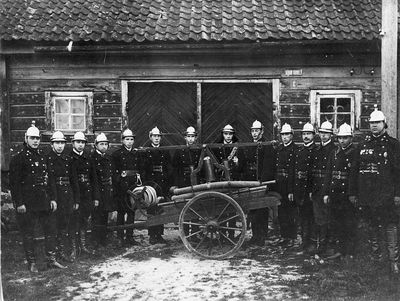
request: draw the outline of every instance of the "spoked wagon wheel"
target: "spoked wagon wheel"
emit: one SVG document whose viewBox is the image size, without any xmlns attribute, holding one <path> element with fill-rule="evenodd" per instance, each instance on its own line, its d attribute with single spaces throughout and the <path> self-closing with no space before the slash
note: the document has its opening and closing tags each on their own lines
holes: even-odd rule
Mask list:
<svg viewBox="0 0 400 301">
<path fill-rule="evenodd" d="M 181 212 L 179 220 L 179 226 L 180 236 L 184 244 L 189 251 L 193 252 L 202 257 L 212 259 L 222 259 L 233 255 L 241 246 L 245 238 L 246 230 L 246 222 L 245 215 L 242 209 L 234 199 L 222 193 L 216 192 L 205 192 L 196 196 L 185 205 Z"/>
</svg>

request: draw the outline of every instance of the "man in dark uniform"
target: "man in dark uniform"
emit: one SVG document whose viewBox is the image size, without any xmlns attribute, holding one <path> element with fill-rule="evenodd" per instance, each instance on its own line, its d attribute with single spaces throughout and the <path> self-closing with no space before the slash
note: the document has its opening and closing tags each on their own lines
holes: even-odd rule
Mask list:
<svg viewBox="0 0 400 301">
<path fill-rule="evenodd" d="M 321 141 L 320 147 L 315 152 L 314 163 L 312 173 L 312 198 L 314 214 L 315 228 L 315 237 L 318 241 L 313 242 L 311 249 L 315 249 L 314 252 L 316 251 L 320 254 L 324 253 L 327 245 L 328 225 L 329 219 L 328 208 L 323 199 L 322 190 L 325 179 L 327 175 L 326 171 L 327 163 L 329 155 L 333 152 L 336 147 L 332 139 L 333 131 L 333 125 L 328 121 L 324 121 L 319 129 L 319 134 Z"/>
<path fill-rule="evenodd" d="M 310 123 L 306 123 L 302 130 L 302 136 L 303 144 L 297 149 L 295 157 L 295 168 L 294 193 L 294 198 L 298 207 L 301 227 L 302 241 L 302 247 L 304 251 L 310 252 L 314 252 L 314 243 L 316 239 L 313 232 L 314 226 L 313 204 L 311 199 L 312 187 L 312 168 L 314 163 L 315 153 L 317 147 L 314 141 L 315 132 L 313 127 Z"/>
<path fill-rule="evenodd" d="M 150 144 L 144 145 L 154 149 L 146 151 L 145 156 L 145 180 L 150 181 L 157 184 L 161 190 L 164 197 L 168 194 L 171 183 L 171 177 L 172 173 L 171 166 L 171 158 L 169 152 L 166 150 L 158 150 L 157 148 L 161 146 L 161 131 L 156 127 L 149 132 Z M 167 243 L 162 236 L 164 233 L 164 225 L 150 226 L 148 229 L 149 240 L 150 244 Z M 154 207 L 147 209 L 148 214 L 156 214 L 158 209 L 155 205 Z"/>
<path fill-rule="evenodd" d="M 45 157 L 38 150 L 40 142 L 40 134 L 39 129 L 32 125 L 25 134 L 25 145 L 23 150 L 11 159 L 10 166 L 10 185 L 12 197 L 17 213 L 17 221 L 23 237 L 23 244 L 29 270 L 33 273 L 37 273 L 36 260 L 34 252 L 34 230 L 36 222 L 40 224 L 45 236 L 45 243 L 47 262 L 48 267 L 55 268 L 66 268 L 56 261 L 55 244 L 56 229 L 54 212 L 57 208 L 57 204 L 55 200 L 49 198 L 50 192 L 50 187 L 48 183 L 48 175 Z"/>
<path fill-rule="evenodd" d="M 294 244 L 297 237 L 297 226 L 296 221 L 297 213 L 297 209 L 293 194 L 294 189 L 295 169 L 295 155 L 297 148 L 293 141 L 293 130 L 289 124 L 284 124 L 280 132 L 282 143 L 277 147 L 276 166 L 276 187 L 277 191 L 282 197 L 280 206 L 278 208 L 278 217 L 280 228 L 280 232 L 282 240 L 281 245 L 285 247 L 292 247 Z"/>
<path fill-rule="evenodd" d="M 52 149 L 47 156 L 47 163 L 49 178 L 49 182 L 51 189 L 51 198 L 56 200 L 58 207 L 55 213 L 57 224 L 57 252 L 60 259 L 69 262 L 73 262 L 76 258 L 75 228 L 72 221 L 73 205 L 79 203 L 79 191 L 78 180 L 76 172 L 72 167 L 72 157 L 64 152 L 66 140 L 62 132 L 56 130 L 51 137 L 51 143 Z M 66 245 L 71 245 L 71 252 L 69 257 L 66 253 Z"/>
<path fill-rule="evenodd" d="M 352 130 L 350 125 L 344 123 L 339 128 L 337 135 L 339 146 L 330 154 L 327 165 L 326 174 L 322 191 L 324 203 L 329 207 L 330 214 L 329 225 L 329 239 L 328 250 L 333 250 L 330 252 L 325 253 L 332 258 L 348 255 L 350 256 L 354 255 L 354 245 L 356 222 L 355 207 L 349 200 L 348 196 L 349 171 L 354 161 L 355 149 L 352 143 Z"/>
<path fill-rule="evenodd" d="M 95 168 L 90 159 L 88 154 L 84 152 L 87 140 L 83 132 L 76 132 L 72 140 L 72 144 L 73 148 L 71 154 L 73 158 L 72 166 L 78 176 L 79 192 L 80 199 L 78 204 L 74 205 L 77 210 L 77 216 L 75 216 L 75 226 L 78 232 L 77 239 L 80 253 L 93 254 L 93 253 L 88 247 L 87 232 L 89 217 L 93 214 L 94 208 L 98 206 L 100 197 L 99 195 L 98 184 Z"/>
<path fill-rule="evenodd" d="M 263 181 L 262 177 L 263 173 L 263 167 L 265 151 L 267 147 L 258 145 L 254 147 L 247 147 L 243 149 L 243 155 L 245 161 L 243 171 L 243 179 L 249 181 Z M 248 215 L 252 231 L 252 236 L 249 242 L 250 245 L 264 246 L 268 231 L 268 222 L 269 212 L 268 208 L 260 208 L 262 209 L 251 210 Z M 253 122 L 250 132 L 252 138 L 252 142 L 256 143 L 265 142 L 266 138 L 263 136 L 264 128 L 260 121 L 257 120 Z M 268 160 L 272 160 L 273 163 L 275 158 L 267 158 Z"/>
<path fill-rule="evenodd" d="M 95 140 L 95 150 L 91 156 L 91 160 L 96 172 L 96 177 L 98 182 L 97 186 L 99 187 L 99 203 L 94 212 L 93 216 L 94 232 L 96 247 L 99 248 L 107 246 L 107 235 L 108 213 L 116 210 L 115 200 L 114 195 L 115 175 L 113 162 L 111 156 L 107 152 L 109 145 L 109 141 L 104 133 L 100 133 Z"/>
<path fill-rule="evenodd" d="M 197 137 L 197 133 L 194 127 L 189 126 L 185 133 L 185 137 L 186 145 L 190 148 L 177 149 L 173 157 L 172 164 L 174 172 L 174 184 L 178 187 L 184 187 L 192 185 L 191 181 L 191 177 L 192 171 L 196 169 L 198 165 L 201 152 L 201 149 L 192 149 L 189 147 L 195 145 Z M 198 174 L 196 178 L 198 181 Z M 192 183 L 197 185 L 198 183 Z"/>
<path fill-rule="evenodd" d="M 216 143 L 222 143 L 226 145 L 226 146 L 215 148 L 212 150 L 215 156 L 219 163 L 224 165 L 228 169 L 229 173 L 230 180 L 241 180 L 242 176 L 241 171 L 243 161 L 239 159 L 239 149 L 236 147 L 232 147 L 228 145 L 239 142 L 237 137 L 236 137 L 234 128 L 228 124 L 221 130 L 221 135 L 216 141 Z M 219 171 L 219 180 L 225 180 L 226 176 L 222 171 Z"/>
<path fill-rule="evenodd" d="M 135 213 L 132 208 L 128 205 L 128 198 L 127 191 L 133 188 L 139 184 L 141 184 L 142 168 L 142 157 L 138 151 L 133 146 L 135 139 L 134 133 L 129 129 L 125 129 L 122 133 L 122 144 L 121 148 L 115 151 L 112 155 L 115 169 L 117 193 L 116 192 L 117 202 L 117 225 L 121 225 L 125 224 L 125 214 L 126 216 L 126 224 L 133 224 L 134 222 Z M 133 245 L 137 244 L 133 237 L 133 229 L 127 229 L 125 235 L 123 230 L 118 230 L 118 236 L 121 242 L 121 245 Z"/>
<path fill-rule="evenodd" d="M 400 204 L 400 144 L 398 140 L 389 136 L 386 130 L 387 126 L 385 117 L 383 113 L 375 108 L 375 111 L 371 113 L 369 121 L 371 133 L 365 137 L 364 141 L 360 145 L 355 157 L 354 168 L 352 168 L 349 194 L 351 202 L 356 203 L 361 207 L 365 220 L 369 223 L 370 229 L 370 240 L 374 254 L 379 258 L 381 254 L 379 246 L 378 235 L 380 226 L 386 231 L 386 242 L 389 256 L 391 276 L 399 276 L 398 257 L 398 234 L 397 225 L 399 220 L 398 211 Z"/>
</svg>

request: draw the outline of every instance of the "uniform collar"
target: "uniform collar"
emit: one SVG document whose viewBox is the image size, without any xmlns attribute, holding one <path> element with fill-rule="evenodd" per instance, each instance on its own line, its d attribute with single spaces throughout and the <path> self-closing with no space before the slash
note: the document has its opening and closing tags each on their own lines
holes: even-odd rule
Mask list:
<svg viewBox="0 0 400 301">
<path fill-rule="evenodd" d="M 133 149 L 133 147 L 129 149 L 124 145 L 122 145 L 123 149 L 128 152 L 131 152 Z"/>
<path fill-rule="evenodd" d="M 303 143 L 303 146 L 307 148 L 312 146 L 314 143 L 314 141 L 311 141 L 311 142 L 307 144 L 305 143 Z"/>
<path fill-rule="evenodd" d="M 286 144 L 284 143 L 283 142 L 283 146 L 286 147 L 290 146 L 293 142 L 293 140 L 290 141 L 290 142 Z"/>
<path fill-rule="evenodd" d="M 79 152 L 74 149 L 73 150 L 73 151 L 76 155 L 81 156 L 82 156 L 84 152 L 82 151 L 83 152 Z"/>
<path fill-rule="evenodd" d="M 321 141 L 321 146 L 325 146 L 331 143 L 332 141 L 330 138 L 328 141 L 324 143 Z"/>
<path fill-rule="evenodd" d="M 151 146 L 156 148 L 160 147 L 160 143 L 159 145 L 155 145 L 152 143 L 151 142 Z"/>
</svg>

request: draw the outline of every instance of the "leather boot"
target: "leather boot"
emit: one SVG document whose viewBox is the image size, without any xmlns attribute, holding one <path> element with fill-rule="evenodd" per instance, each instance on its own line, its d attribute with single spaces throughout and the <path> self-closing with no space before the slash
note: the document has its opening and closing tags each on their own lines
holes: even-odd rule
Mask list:
<svg viewBox="0 0 400 301">
<path fill-rule="evenodd" d="M 383 256 L 381 250 L 378 237 L 379 233 L 379 229 L 371 229 L 370 232 L 370 242 L 372 253 L 373 260 L 374 259 L 378 261 L 382 260 Z"/>
<path fill-rule="evenodd" d="M 80 252 L 83 253 L 90 255 L 92 255 L 95 253 L 89 249 L 87 244 L 87 240 L 86 231 L 81 229 L 79 238 L 80 240 Z"/>
<path fill-rule="evenodd" d="M 79 254 L 78 247 L 77 249 L 77 244 L 75 239 L 74 237 L 71 241 L 71 249 L 69 257 L 72 263 L 73 262 L 74 262 Z"/>
<path fill-rule="evenodd" d="M 398 233 L 396 224 L 392 224 L 387 226 L 386 231 L 387 243 L 388 253 L 390 264 L 390 275 L 397 278 L 397 276 L 398 278 L 400 273 L 398 265 L 399 254 L 398 249 Z"/>
<path fill-rule="evenodd" d="M 69 258 L 65 252 L 65 234 L 60 237 L 57 238 L 57 244 L 58 242 L 57 251 L 57 257 L 61 260 L 68 263 L 72 262 L 70 258 Z"/>
<path fill-rule="evenodd" d="M 28 263 L 28 268 L 31 273 L 38 273 L 38 270 L 36 264 L 36 260 L 33 252 L 31 251 L 27 251 L 26 254 L 27 259 Z"/>
<path fill-rule="evenodd" d="M 48 268 L 51 268 L 64 269 L 68 267 L 64 266 L 58 262 L 56 260 L 56 256 L 54 251 L 50 251 L 46 253 L 47 257 L 47 264 Z"/>
</svg>

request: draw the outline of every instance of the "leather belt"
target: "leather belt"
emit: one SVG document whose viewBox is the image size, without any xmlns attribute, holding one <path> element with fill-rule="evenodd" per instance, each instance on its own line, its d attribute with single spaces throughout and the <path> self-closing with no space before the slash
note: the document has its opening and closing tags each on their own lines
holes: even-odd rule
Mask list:
<svg viewBox="0 0 400 301">
<path fill-rule="evenodd" d="M 378 167 L 379 166 L 375 163 L 368 163 L 361 168 L 360 169 L 360 173 L 363 174 L 367 173 L 374 174 L 379 174 Z"/>
<path fill-rule="evenodd" d="M 128 177 L 137 176 L 137 174 L 139 174 L 138 170 L 122 170 L 121 173 L 121 177 Z"/>
<path fill-rule="evenodd" d="M 89 176 L 86 174 L 78 174 L 78 182 L 83 183 L 88 183 L 89 181 Z"/>
<path fill-rule="evenodd" d="M 153 172 L 157 172 L 162 173 L 163 171 L 163 166 L 161 165 L 153 165 L 153 169 L 152 167 Z"/>
<path fill-rule="evenodd" d="M 70 181 L 68 177 L 56 177 L 55 181 L 56 183 L 56 185 L 65 186 L 70 184 Z"/>
<path fill-rule="evenodd" d="M 326 174 L 326 171 L 325 171 L 318 169 L 317 170 L 313 170 L 312 173 L 313 177 L 318 178 L 324 178 Z"/>
<path fill-rule="evenodd" d="M 278 177 L 282 177 L 287 178 L 289 175 L 286 169 L 277 169 L 277 175 Z"/>
<path fill-rule="evenodd" d="M 112 185 L 112 178 L 110 177 L 106 177 L 108 178 L 101 178 L 101 180 L 100 180 L 102 185 Z"/>
<path fill-rule="evenodd" d="M 338 180 L 347 180 L 348 178 L 348 172 L 342 171 L 334 171 L 336 170 L 332 171 L 332 178 Z"/>
<path fill-rule="evenodd" d="M 296 178 L 302 180 L 308 179 L 307 178 L 307 172 L 303 171 L 300 171 L 296 172 Z"/>
<path fill-rule="evenodd" d="M 46 174 L 45 176 L 41 176 L 35 177 L 35 185 L 44 186 L 46 186 L 48 183 L 48 177 Z"/>
</svg>

